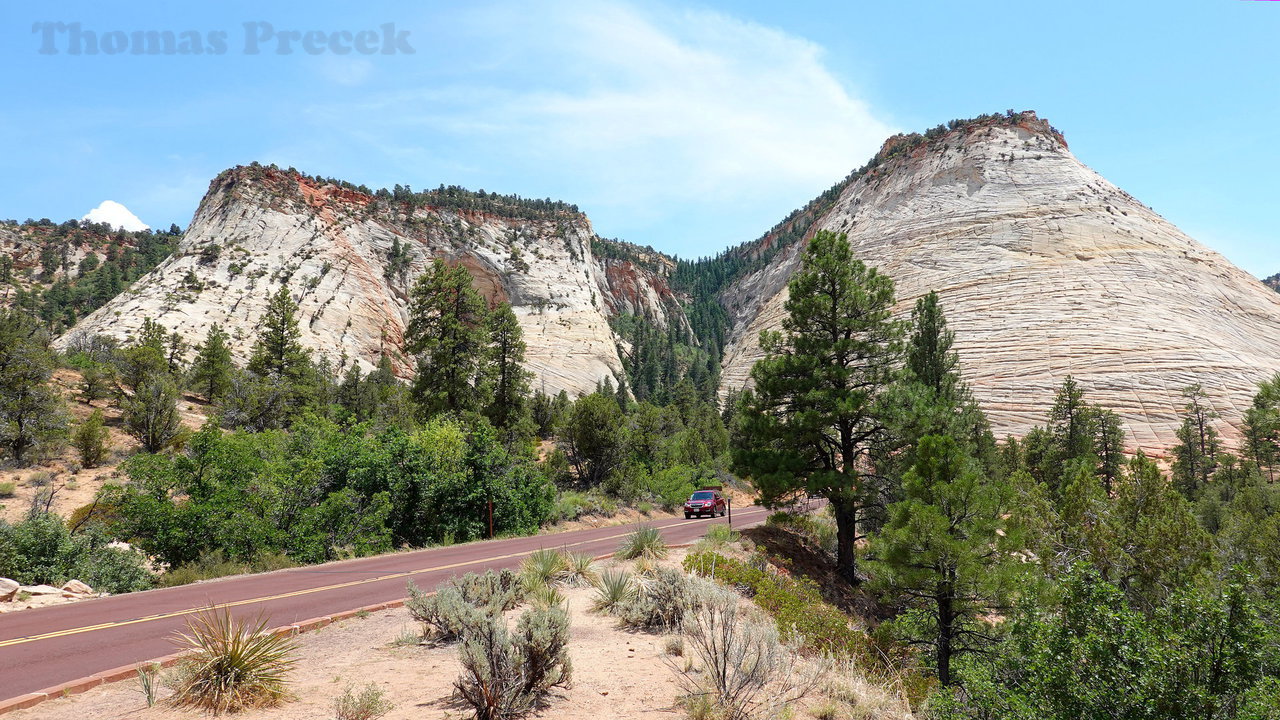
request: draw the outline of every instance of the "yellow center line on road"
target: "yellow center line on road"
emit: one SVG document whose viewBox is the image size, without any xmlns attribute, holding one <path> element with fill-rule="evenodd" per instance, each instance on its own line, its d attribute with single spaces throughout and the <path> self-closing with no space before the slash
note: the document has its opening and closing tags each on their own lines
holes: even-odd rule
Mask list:
<svg viewBox="0 0 1280 720">
<path fill-rule="evenodd" d="M 214 605 L 156 614 L 122 621 L 117 621 L 56 631 L 30 636 L 0 641 L 0 648 L 45 640 L 189 615 L 213 608 L 229 608 L 284 599 L 371 583 L 397 579 L 433 572 L 454 569 L 470 565 L 484 564 L 529 555 L 531 550 L 502 555 L 368 578 L 267 596 L 235 601 Z M 556 547 L 566 548 L 620 538 L 629 535 L 630 531 L 604 537 L 557 545 Z M 748 513 L 764 510 L 759 508 L 741 512 Z M 661 527 L 673 527 L 676 525 L 666 525 Z"/>
</svg>

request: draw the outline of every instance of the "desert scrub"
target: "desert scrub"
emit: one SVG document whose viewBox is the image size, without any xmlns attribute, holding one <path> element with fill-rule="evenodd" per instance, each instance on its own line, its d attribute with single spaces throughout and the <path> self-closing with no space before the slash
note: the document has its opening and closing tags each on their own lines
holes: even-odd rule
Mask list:
<svg viewBox="0 0 1280 720">
<path fill-rule="evenodd" d="M 375 720 L 382 717 L 395 707 L 385 696 L 385 692 L 374 683 L 370 683 L 358 692 L 352 686 L 348 686 L 342 695 L 335 700 L 334 717 L 338 720 Z"/>
<path fill-rule="evenodd" d="M 465 629 L 458 657 L 463 671 L 454 684 L 457 696 L 474 710 L 477 720 L 504 720 L 520 717 L 541 706 L 553 688 L 567 684 L 571 676 L 571 667 L 567 651 L 569 632 L 568 614 L 560 607 L 541 608 L 535 607 L 523 612 L 513 633 L 508 630 L 501 616 L 484 616 Z"/>
<path fill-rule="evenodd" d="M 435 594 L 423 593 L 411 581 L 408 585 L 409 598 L 406 604 L 411 616 L 423 624 L 425 636 L 439 642 L 452 642 L 462 638 L 466 629 L 479 623 L 485 617 L 498 616 L 520 604 L 526 598 L 527 590 L 521 578 L 511 571 L 505 569 L 498 572 L 490 570 L 482 574 L 469 573 L 439 586 Z"/>
<path fill-rule="evenodd" d="M 691 554 L 684 561 L 684 569 L 703 577 L 708 577 L 736 589 L 754 600 L 756 604 L 774 618 L 783 640 L 801 640 L 804 650 L 817 654 L 827 654 L 840 657 L 854 657 L 862 654 L 868 649 L 868 639 L 864 633 L 852 627 L 849 616 L 823 600 L 817 584 L 806 578 L 788 577 L 735 560 L 714 552 L 704 551 Z"/>
<path fill-rule="evenodd" d="M 642 582 L 634 598 L 619 605 L 616 612 L 623 626 L 631 629 L 661 632 L 677 632 L 682 630 L 687 615 L 698 610 L 710 595 L 722 591 L 713 584 L 700 578 L 692 577 L 672 568 L 658 568 L 653 577 Z"/>
<path fill-rule="evenodd" d="M 627 560 L 640 558 L 655 559 L 662 559 L 667 556 L 668 550 L 659 530 L 652 526 L 645 525 L 638 528 L 624 539 L 615 554 L 617 558 Z"/>
<path fill-rule="evenodd" d="M 13 482 L 0 482 L 0 498 L 10 498 L 14 496 L 16 491 L 16 484 Z"/>
<path fill-rule="evenodd" d="M 714 711 L 711 716 L 729 720 L 753 720 L 757 718 L 775 718 L 788 706 L 804 697 L 813 685 L 814 677 L 800 669 L 795 651 L 780 642 L 776 628 L 749 620 L 740 609 L 738 596 L 721 588 L 707 593 L 697 609 L 691 611 L 685 627 L 689 649 L 701 662 L 701 671 L 696 673 L 689 669 L 677 670 L 680 681 L 690 696 L 704 698 Z"/>
<path fill-rule="evenodd" d="M 168 701 L 175 706 L 201 708 L 214 714 L 278 706 L 292 697 L 287 689 L 287 676 L 295 664 L 296 646 L 290 636 L 270 634 L 267 630 L 267 620 L 261 617 L 254 623 L 234 619 L 228 609 L 207 609 L 189 620 L 186 633 L 180 633 L 176 639 L 183 650 L 191 651 L 178 665 L 170 680 L 174 692 Z"/>
<path fill-rule="evenodd" d="M 576 553 L 570 552 L 565 555 L 566 564 L 565 581 L 568 585 L 575 587 L 594 586 L 600 576 L 595 567 L 595 560 L 591 555 L 584 553 Z"/>
<path fill-rule="evenodd" d="M 635 599 L 637 592 L 636 585 L 630 573 L 618 568 L 617 570 L 607 570 L 599 576 L 596 586 L 596 591 L 593 601 L 593 609 L 599 612 L 607 614 L 616 614 L 630 602 Z"/>
</svg>

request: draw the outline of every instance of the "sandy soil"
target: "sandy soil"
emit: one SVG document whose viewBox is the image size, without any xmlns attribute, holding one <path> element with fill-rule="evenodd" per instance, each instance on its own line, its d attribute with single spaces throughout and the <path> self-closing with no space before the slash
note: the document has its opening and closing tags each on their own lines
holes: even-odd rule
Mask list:
<svg viewBox="0 0 1280 720">
<path fill-rule="evenodd" d="M 376 683 L 395 705 L 387 720 L 470 717 L 470 711 L 452 701 L 452 683 L 459 673 L 455 646 L 399 645 L 397 639 L 418 632 L 418 625 L 403 608 L 351 619 L 298 637 L 299 661 L 290 683 L 298 699 L 282 707 L 239 714 L 244 720 L 309 720 L 332 717 L 334 703 L 347 687 Z M 571 615 L 570 655 L 573 665 L 573 682 L 539 717 L 569 720 L 597 720 L 604 718 L 683 717 L 674 700 L 681 693 L 673 672 L 663 660 L 666 636 L 618 630 L 616 620 L 589 613 L 593 589 L 564 589 Z M 99 720 L 126 718 L 157 720 L 206 717 L 201 712 L 168 708 L 163 701 L 148 709 L 138 682 L 125 681 L 7 715 L 6 720 Z"/>
</svg>

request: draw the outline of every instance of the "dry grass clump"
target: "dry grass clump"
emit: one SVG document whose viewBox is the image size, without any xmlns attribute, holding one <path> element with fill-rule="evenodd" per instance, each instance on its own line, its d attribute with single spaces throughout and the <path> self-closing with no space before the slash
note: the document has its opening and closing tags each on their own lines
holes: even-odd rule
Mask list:
<svg viewBox="0 0 1280 720">
<path fill-rule="evenodd" d="M 817 691 L 829 701 L 814 710 L 815 717 L 826 717 L 834 719 L 881 720 L 912 720 L 916 717 L 899 678 L 887 675 L 870 674 L 858 662 L 850 660 L 823 661 L 819 674 L 820 681 Z"/>
<path fill-rule="evenodd" d="M 170 680 L 174 692 L 168 701 L 175 706 L 200 708 L 215 714 L 278 706 L 292 697 L 287 689 L 287 676 L 296 661 L 296 645 L 290 636 L 268 634 L 264 617 L 253 623 L 232 618 L 229 609 L 216 610 L 211 608 L 196 615 L 188 623 L 188 632 L 179 634 L 176 639 L 183 649 L 193 651 L 177 667 Z"/>
</svg>

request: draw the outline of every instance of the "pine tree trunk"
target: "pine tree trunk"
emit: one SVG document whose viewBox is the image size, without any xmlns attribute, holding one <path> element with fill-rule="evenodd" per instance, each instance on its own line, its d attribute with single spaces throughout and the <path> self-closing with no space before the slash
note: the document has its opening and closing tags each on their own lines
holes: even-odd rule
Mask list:
<svg viewBox="0 0 1280 720">
<path fill-rule="evenodd" d="M 857 586 L 860 580 L 857 570 L 856 545 L 857 531 L 857 511 L 853 504 L 846 501 L 832 500 L 832 504 L 837 527 L 837 573 L 852 585 Z"/>
<path fill-rule="evenodd" d="M 950 663 L 953 652 L 951 643 L 954 632 L 955 619 L 953 605 L 953 598 L 950 583 L 944 583 L 937 597 L 939 625 L 936 649 L 937 671 L 940 684 L 945 687 L 952 685 Z"/>
</svg>

